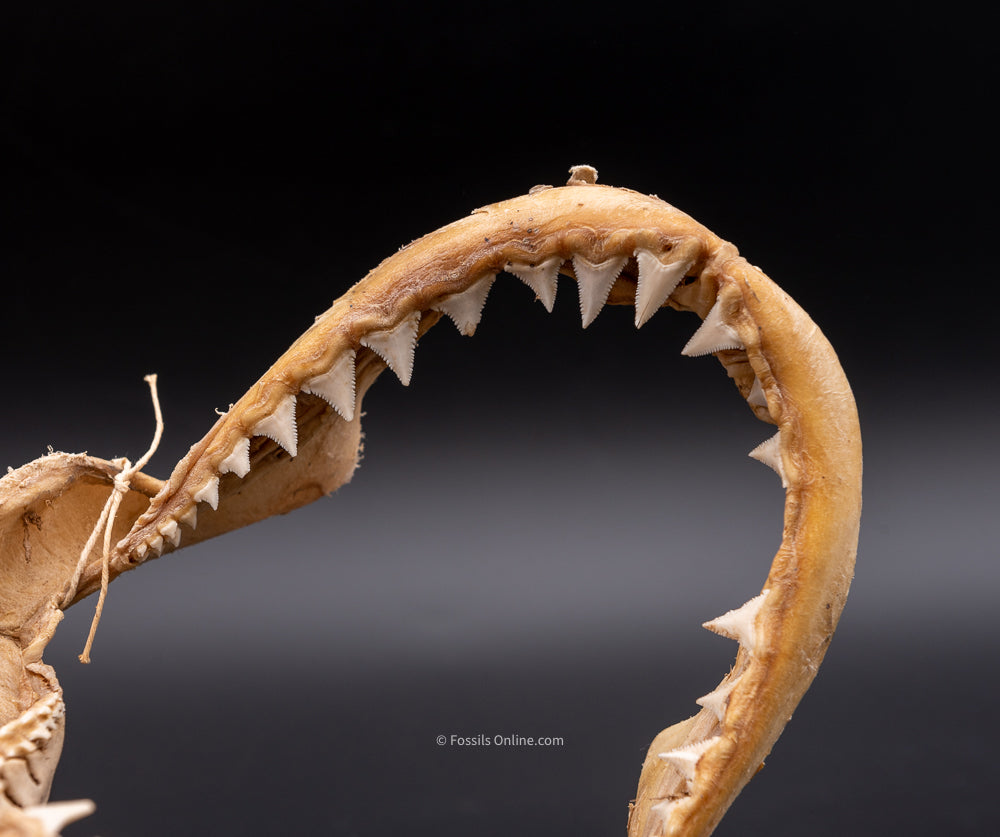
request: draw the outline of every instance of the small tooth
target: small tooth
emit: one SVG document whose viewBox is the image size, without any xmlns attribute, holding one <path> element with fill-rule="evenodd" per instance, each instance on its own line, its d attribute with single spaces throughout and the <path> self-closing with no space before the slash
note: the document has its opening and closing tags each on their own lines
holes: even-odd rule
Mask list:
<svg viewBox="0 0 1000 837">
<path fill-rule="evenodd" d="M 496 277 L 496 273 L 492 273 L 476 281 L 464 292 L 447 296 L 437 302 L 432 308 L 445 314 L 451 318 L 462 335 L 469 336 L 473 335 L 480 320 L 487 296 Z"/>
<path fill-rule="evenodd" d="M 162 554 L 164 543 L 163 537 L 158 533 L 151 537 L 148 542 L 149 548 L 157 553 L 157 555 Z"/>
<path fill-rule="evenodd" d="M 205 485 L 194 494 L 192 499 L 196 502 L 205 502 L 209 504 L 213 510 L 217 510 L 219 499 L 219 477 L 212 477 Z"/>
<path fill-rule="evenodd" d="M 724 721 L 724 719 L 730 696 L 738 681 L 738 678 L 732 681 L 723 683 L 711 692 L 697 699 L 696 703 L 704 708 L 712 710 L 716 715 L 720 723 Z"/>
<path fill-rule="evenodd" d="M 673 811 L 680 799 L 665 799 L 654 805 L 650 806 L 650 812 L 659 816 L 664 825 L 668 824 Z"/>
<path fill-rule="evenodd" d="M 250 438 L 241 438 L 236 444 L 231 454 L 219 463 L 218 470 L 219 474 L 233 473 L 242 479 L 250 470 L 250 461 L 249 457 L 250 443 Z"/>
<path fill-rule="evenodd" d="M 636 294 L 635 326 L 639 328 L 652 317 L 675 289 L 693 264 L 693 259 L 664 264 L 653 252 L 645 250 L 636 250 L 636 256 L 639 272 Z"/>
<path fill-rule="evenodd" d="M 136 556 L 139 561 L 143 560 L 148 550 L 148 547 L 146 543 L 140 543 L 137 547 L 135 551 Z"/>
<path fill-rule="evenodd" d="M 188 526 L 192 529 L 195 529 L 197 525 L 197 505 L 192 504 L 185 512 L 178 516 L 178 522 L 182 523 Z"/>
<path fill-rule="evenodd" d="M 563 261 L 560 256 L 553 256 L 535 265 L 508 263 L 505 269 L 520 279 L 531 288 L 549 313 L 553 311 L 557 291 L 558 271 Z"/>
<path fill-rule="evenodd" d="M 759 445 L 750 452 L 749 456 L 770 467 L 780 476 L 782 487 L 787 489 L 788 485 L 782 462 L 781 452 L 780 431 Z"/>
<path fill-rule="evenodd" d="M 293 457 L 297 455 L 297 427 L 295 417 L 296 398 L 294 394 L 290 394 L 283 399 L 274 412 L 260 420 L 251 430 L 251 435 L 266 436 L 275 441 Z"/>
<path fill-rule="evenodd" d="M 739 608 L 730 611 L 702 625 L 707 629 L 723 636 L 737 641 L 751 653 L 756 649 L 756 634 L 754 624 L 763 604 L 768 591 L 765 591 Z"/>
<path fill-rule="evenodd" d="M 759 379 L 754 376 L 754 381 L 750 391 L 747 397 L 747 401 L 750 406 L 759 407 L 768 407 L 766 397 Z"/>
<path fill-rule="evenodd" d="M 375 351 L 387 364 L 397 376 L 404 386 L 409 385 L 412 374 L 417 336 L 420 319 L 420 312 L 413 312 L 394 328 L 384 331 L 374 332 L 361 339 L 361 344 Z"/>
<path fill-rule="evenodd" d="M 41 823 L 44 834 L 57 835 L 68 824 L 94 813 L 96 807 L 94 801 L 81 799 L 77 800 L 49 803 L 37 806 L 30 806 L 23 809 L 24 814 L 35 819 Z"/>
<path fill-rule="evenodd" d="M 626 257 L 614 257 L 595 264 L 581 256 L 573 256 L 574 271 L 578 285 L 582 322 L 584 329 L 594 321 L 606 303 L 611 288 L 627 261 Z"/>
<path fill-rule="evenodd" d="M 354 416 L 356 392 L 355 371 L 356 352 L 352 349 L 339 356 L 329 371 L 305 382 L 302 387 L 303 391 L 319 396 L 329 403 L 332 408 L 347 421 L 351 421 Z"/>
<path fill-rule="evenodd" d="M 693 780 L 698 762 L 705 752 L 709 749 L 719 740 L 719 735 L 709 739 L 688 745 L 663 753 L 659 753 L 659 758 L 663 759 L 678 769 L 689 782 Z"/>
<path fill-rule="evenodd" d="M 164 539 L 170 541 L 176 548 L 180 544 L 181 535 L 177 521 L 172 519 L 169 519 L 158 527 L 158 531 L 162 535 Z"/>
<path fill-rule="evenodd" d="M 728 349 L 740 349 L 745 348 L 735 329 L 723 321 L 720 303 L 718 299 L 705 318 L 701 325 L 682 350 L 683 355 L 693 357 L 712 353 Z"/>
</svg>

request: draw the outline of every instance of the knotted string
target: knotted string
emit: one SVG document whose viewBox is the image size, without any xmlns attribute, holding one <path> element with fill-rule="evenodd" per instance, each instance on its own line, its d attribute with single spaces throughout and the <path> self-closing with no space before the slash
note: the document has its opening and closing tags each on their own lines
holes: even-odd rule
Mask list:
<svg viewBox="0 0 1000 837">
<path fill-rule="evenodd" d="M 84 650 L 79 658 L 82 663 L 90 663 L 90 652 L 103 609 L 110 580 L 111 537 L 116 516 L 122 499 L 128 491 L 131 480 L 136 473 L 144 467 L 155 452 L 162 436 L 163 422 L 156 385 L 157 376 L 153 374 L 144 377 L 150 388 L 156 420 L 156 428 L 152 442 L 148 450 L 134 465 L 126 458 L 116 459 L 112 462 L 121 469 L 114 479 L 112 491 L 93 530 L 82 551 L 72 579 L 69 590 L 63 601 L 63 607 L 67 606 L 75 595 L 89 556 L 102 530 L 104 534 L 100 594 Z"/>
</svg>

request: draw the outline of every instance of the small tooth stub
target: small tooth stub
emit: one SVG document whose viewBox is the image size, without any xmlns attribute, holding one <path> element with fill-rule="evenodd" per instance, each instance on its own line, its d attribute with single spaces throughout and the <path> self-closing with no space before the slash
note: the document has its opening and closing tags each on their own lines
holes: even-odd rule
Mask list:
<svg viewBox="0 0 1000 837">
<path fill-rule="evenodd" d="M 250 470 L 250 461 L 249 457 L 250 443 L 250 438 L 241 438 L 236 444 L 232 452 L 224 459 L 219 463 L 218 470 L 219 474 L 233 473 L 240 478 L 245 477 Z"/>
<path fill-rule="evenodd" d="M 635 254 L 639 270 L 635 306 L 635 327 L 639 328 L 652 317 L 676 288 L 692 265 L 693 260 L 686 260 L 665 264 L 651 251 L 637 250 Z"/>
<path fill-rule="evenodd" d="M 193 504 L 177 518 L 178 522 L 188 526 L 192 529 L 197 528 L 197 506 Z"/>
<path fill-rule="evenodd" d="M 549 313 L 553 312 L 558 283 L 558 272 L 563 260 L 560 256 L 554 256 L 537 264 L 509 263 L 504 268 L 525 283 L 535 292 L 536 296 Z"/>
<path fill-rule="evenodd" d="M 720 723 L 724 721 L 726 710 L 728 706 L 730 696 L 738 681 L 738 678 L 732 681 L 724 683 L 711 692 L 697 699 L 696 703 L 704 708 L 709 709 L 714 712 Z"/>
<path fill-rule="evenodd" d="M 136 559 L 140 561 L 144 560 L 148 551 L 148 545 L 144 542 L 136 546 L 135 553 Z"/>
<path fill-rule="evenodd" d="M 181 537 L 179 526 L 176 520 L 169 519 L 158 527 L 159 533 L 175 547 L 179 546 Z"/>
<path fill-rule="evenodd" d="M 757 640 L 755 628 L 755 620 L 763 605 L 768 591 L 765 591 L 739 608 L 732 610 L 709 622 L 704 623 L 703 627 L 720 635 L 737 641 L 751 653 L 755 651 L 757 646 Z"/>
<path fill-rule="evenodd" d="M 283 448 L 293 457 L 297 454 L 297 428 L 295 416 L 296 400 L 294 394 L 290 394 L 283 399 L 274 412 L 260 420 L 251 430 L 251 435 L 264 436 L 271 438 Z"/>
<path fill-rule="evenodd" d="M 767 400 L 761 383 L 759 379 L 755 377 L 752 385 L 747 397 L 748 404 L 752 407 L 767 407 Z"/>
<path fill-rule="evenodd" d="M 302 390 L 324 399 L 345 421 L 351 421 L 354 417 L 356 394 L 355 369 L 356 351 L 352 349 L 339 356 L 328 372 L 310 379 L 303 384 Z"/>
<path fill-rule="evenodd" d="M 702 756 L 718 741 L 720 737 L 716 736 L 706 740 L 688 745 L 666 752 L 658 754 L 660 758 L 674 766 L 690 783 L 694 778 L 697 765 Z"/>
<path fill-rule="evenodd" d="M 651 814 L 659 817 L 661 821 L 665 826 L 669 824 L 670 819 L 680 801 L 677 799 L 665 799 L 660 802 L 650 807 Z"/>
<path fill-rule="evenodd" d="M 157 555 L 161 555 L 164 547 L 164 538 L 158 532 L 148 540 L 148 545 L 151 550 L 155 551 Z"/>
<path fill-rule="evenodd" d="M 473 283 L 466 291 L 444 297 L 432 306 L 432 310 L 440 311 L 452 319 L 461 334 L 472 337 L 481 319 L 486 300 L 497 274 L 493 273 L 487 275 Z"/>
<path fill-rule="evenodd" d="M 404 386 L 409 385 L 412 374 L 417 336 L 420 319 L 420 312 L 413 312 L 392 329 L 370 333 L 361 339 L 361 344 L 376 352 L 396 375 Z"/>
<path fill-rule="evenodd" d="M 782 462 L 780 431 L 753 449 L 748 455 L 771 468 L 779 475 L 783 488 L 789 487 Z"/>
<path fill-rule="evenodd" d="M 213 510 L 217 510 L 219 499 L 219 477 L 213 477 L 194 494 L 192 498 L 197 502 L 206 502 Z"/>
<path fill-rule="evenodd" d="M 82 799 L 78 800 L 65 801 L 25 807 L 23 813 L 39 822 L 42 828 L 40 833 L 48 835 L 58 835 L 65 826 L 84 817 L 91 815 L 96 809 L 95 803 L 90 800 Z"/>
<path fill-rule="evenodd" d="M 723 321 L 720 300 L 717 300 L 706 316 L 701 325 L 682 350 L 683 355 L 693 357 L 709 354 L 728 349 L 741 349 L 745 348 L 738 334 L 734 328 Z"/>
<path fill-rule="evenodd" d="M 573 260 L 574 272 L 577 280 L 582 321 L 584 329 L 593 322 L 605 305 L 612 286 L 623 268 L 627 260 L 625 257 L 613 257 L 599 263 L 594 263 L 581 256 L 574 256 Z"/>
</svg>

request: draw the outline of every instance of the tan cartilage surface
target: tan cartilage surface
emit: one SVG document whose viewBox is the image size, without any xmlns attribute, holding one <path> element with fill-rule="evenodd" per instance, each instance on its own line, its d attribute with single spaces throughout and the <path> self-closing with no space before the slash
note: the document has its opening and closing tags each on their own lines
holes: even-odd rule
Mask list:
<svg viewBox="0 0 1000 837">
<path fill-rule="evenodd" d="M 466 336 L 474 333 L 493 283 L 516 277 L 551 311 L 562 274 L 577 281 L 582 325 L 591 324 L 605 304 L 635 305 L 635 325 L 640 328 L 663 307 L 696 312 L 704 320 L 682 351 L 686 356 L 716 355 L 754 414 L 777 430 L 750 454 L 773 469 L 786 492 L 783 538 L 760 594 L 704 626 L 740 643 L 734 666 L 713 692 L 698 699 L 700 713 L 659 733 L 650 746 L 627 822 L 630 835 L 709 835 L 744 785 L 759 768 L 818 669 L 841 613 L 853 573 L 861 503 L 861 445 L 855 402 L 832 347 L 796 303 L 729 244 L 658 198 L 596 184 L 596 171 L 579 165 L 565 188 L 537 187 L 525 196 L 485 207 L 401 249 L 338 299 L 183 458 L 165 483 L 138 472 L 127 486 L 115 480 L 123 465 L 84 455 L 54 453 L 9 473 L 0 482 L 0 831 L 20 835 L 57 833 L 62 824 L 90 812 L 89 803 L 46 805 L 62 741 L 64 705 L 55 673 L 40 660 L 65 608 L 101 587 L 101 555 L 94 553 L 73 585 L 74 568 L 112 490 L 124 493 L 113 527 L 110 578 L 162 554 L 311 502 L 349 481 L 359 461 L 361 398 L 385 367 L 409 385 L 418 339 L 444 315 Z"/>
</svg>

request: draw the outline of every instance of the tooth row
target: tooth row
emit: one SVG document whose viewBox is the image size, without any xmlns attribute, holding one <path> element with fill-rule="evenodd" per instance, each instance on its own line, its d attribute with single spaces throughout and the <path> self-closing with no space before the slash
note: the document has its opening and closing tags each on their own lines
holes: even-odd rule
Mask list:
<svg viewBox="0 0 1000 837">
<path fill-rule="evenodd" d="M 214 511 L 219 504 L 219 476 L 231 473 L 242 479 L 250 472 L 250 436 L 264 436 L 272 439 L 293 457 L 297 455 L 296 397 L 293 392 L 284 398 L 273 412 L 259 420 L 216 467 L 218 476 L 211 477 L 190 496 L 194 503 L 182 513 L 159 524 L 156 531 L 135 549 L 141 561 L 150 550 L 160 555 L 167 543 L 178 546 L 181 539 L 180 522 L 195 528 L 197 520 L 197 503 L 207 503 Z M 639 249 L 635 252 L 639 273 L 636 294 L 636 327 L 641 327 L 664 303 L 693 265 L 692 259 L 667 262 L 651 250 Z M 581 255 L 574 255 L 572 261 L 578 285 L 582 327 L 590 325 L 602 310 L 613 286 L 628 260 L 628 256 L 615 256 L 596 263 Z M 403 385 L 410 384 L 421 313 L 417 311 L 410 314 L 393 328 L 371 332 L 360 339 L 360 344 L 376 353 L 397 376 Z M 354 419 L 356 404 L 356 349 L 349 349 L 341 354 L 327 371 L 305 380 L 300 390 L 323 398 L 346 422 Z M 465 291 L 443 297 L 432 304 L 431 309 L 447 315 L 463 335 L 473 335 L 481 319 L 486 300 L 497 276 L 495 271 L 477 278 Z M 558 284 L 558 272 L 565 259 L 557 255 L 538 262 L 507 262 L 505 269 L 528 285 L 549 312 L 553 310 Z"/>
<path fill-rule="evenodd" d="M 645 324 L 664 303 L 694 264 L 693 258 L 665 262 L 654 252 L 641 248 L 634 251 L 639 270 L 636 294 L 636 307 L 635 324 L 637 328 Z M 613 285 L 627 262 L 627 256 L 612 257 L 602 262 L 593 262 L 580 254 L 572 257 L 574 273 L 577 280 L 583 328 L 592 323 L 603 308 Z M 520 279 L 532 289 L 547 311 L 552 312 L 556 296 L 558 273 L 564 260 L 558 255 L 536 263 L 508 262 L 504 269 Z"/>
<path fill-rule="evenodd" d="M 65 705 L 57 693 L 51 693 L 38 700 L 20 715 L 0 728 L 0 761 L 8 759 L 21 758 L 39 749 L 40 742 L 48 741 L 56 728 L 58 721 L 65 713 Z"/>
</svg>

